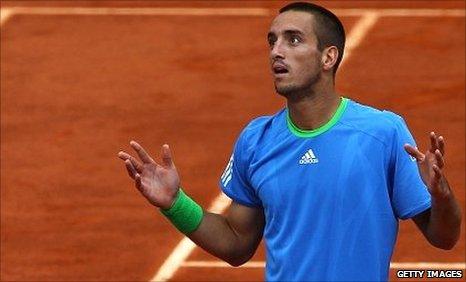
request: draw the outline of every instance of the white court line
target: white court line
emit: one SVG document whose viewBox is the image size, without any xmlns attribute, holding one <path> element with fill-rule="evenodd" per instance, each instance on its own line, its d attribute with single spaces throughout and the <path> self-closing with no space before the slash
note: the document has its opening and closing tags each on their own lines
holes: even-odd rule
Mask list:
<svg viewBox="0 0 466 282">
<path fill-rule="evenodd" d="M 191 16 L 266 16 L 274 15 L 277 11 L 264 8 L 151 8 L 145 7 L 137 8 L 93 7 L 15 7 L 14 13 L 21 14 L 52 15 L 175 15 L 180 16 L 184 15 Z M 339 16 L 362 16 L 368 13 L 375 13 L 382 17 L 440 17 L 465 17 L 465 10 L 461 9 L 332 9 Z"/>
<path fill-rule="evenodd" d="M 458 263 L 430 262 L 393 262 L 389 264 L 391 269 L 466 269 L 466 263 L 462 262 Z M 221 261 L 187 261 L 182 264 L 182 267 L 203 268 L 231 268 L 232 266 L 225 262 Z M 242 268 L 265 268 L 265 261 L 250 261 L 239 267 Z"/>
<path fill-rule="evenodd" d="M 175 273 L 185 262 L 185 261 L 196 246 L 190 239 L 185 237 L 172 252 L 171 254 L 161 267 L 155 276 L 149 281 L 166 281 L 172 277 Z M 378 18 L 375 13 L 370 12 L 364 14 L 356 24 L 347 38 L 348 45 L 346 47 L 345 61 L 348 59 L 352 52 L 361 42 L 364 37 L 370 29 L 376 22 Z M 210 210 L 215 213 L 221 213 L 226 209 L 230 202 L 228 198 L 221 193 L 214 201 Z"/>
<path fill-rule="evenodd" d="M 462 262 L 453 263 L 439 262 L 393 262 L 390 264 L 390 268 L 395 269 L 466 269 L 466 263 Z"/>
<path fill-rule="evenodd" d="M 461 9 L 332 9 L 332 11 L 339 16 L 361 16 L 367 13 L 376 13 L 382 17 L 465 17 L 465 10 Z"/>
<path fill-rule="evenodd" d="M 0 26 L 2 26 L 13 14 L 13 10 L 10 8 L 1 8 L 0 11 Z"/>
<path fill-rule="evenodd" d="M 364 37 L 366 36 L 369 31 L 376 23 L 379 18 L 379 14 L 376 12 L 366 12 L 359 20 L 352 29 L 348 35 L 346 40 L 345 49 L 342 62 L 341 62 L 339 67 L 340 69 L 352 54 L 353 50 L 358 46 L 359 46 Z"/>
<path fill-rule="evenodd" d="M 170 15 L 177 16 L 263 16 L 269 16 L 276 13 L 274 10 L 262 8 L 146 8 L 137 8 L 93 7 L 16 7 L 12 8 L 2 8 L 1 13 L 0 26 L 4 24 L 13 14 L 40 15 L 140 15 L 157 15 L 166 16 Z M 363 16 L 367 14 L 376 14 L 380 17 L 441 17 L 465 17 L 465 9 L 334 9 L 333 11 L 340 16 Z"/>
<path fill-rule="evenodd" d="M 232 268 L 232 266 L 225 262 L 221 261 L 186 261 L 181 265 L 182 267 L 203 268 L 210 268 L 208 267 L 217 268 Z M 265 261 L 250 261 L 240 266 L 239 268 L 264 268 L 265 266 Z"/>
<path fill-rule="evenodd" d="M 194 249 L 195 249 L 196 245 L 188 238 L 184 237 L 175 248 L 170 255 L 165 261 L 158 271 L 153 277 L 150 281 L 165 281 L 171 278 L 174 274 L 181 266 Z M 228 197 L 221 193 L 213 202 L 211 206 L 208 210 L 213 213 L 221 214 L 229 205 L 231 201 Z"/>
<path fill-rule="evenodd" d="M 137 16 L 146 15 L 164 15 L 187 16 L 268 16 L 270 11 L 269 9 L 259 8 L 112 8 L 98 7 L 100 8 L 76 7 L 20 7 L 15 9 L 15 13 L 33 15 L 139 15 Z"/>
</svg>

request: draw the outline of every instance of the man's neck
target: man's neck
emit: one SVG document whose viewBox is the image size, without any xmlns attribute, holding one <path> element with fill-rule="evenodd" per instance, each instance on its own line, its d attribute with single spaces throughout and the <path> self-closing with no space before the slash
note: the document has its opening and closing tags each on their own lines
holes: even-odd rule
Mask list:
<svg viewBox="0 0 466 282">
<path fill-rule="evenodd" d="M 332 89 L 322 91 L 314 90 L 312 94 L 295 100 L 289 99 L 288 98 L 287 105 L 290 117 L 293 123 L 299 128 L 305 130 L 314 130 L 324 125 L 332 118 L 341 102 L 341 97 Z"/>
</svg>

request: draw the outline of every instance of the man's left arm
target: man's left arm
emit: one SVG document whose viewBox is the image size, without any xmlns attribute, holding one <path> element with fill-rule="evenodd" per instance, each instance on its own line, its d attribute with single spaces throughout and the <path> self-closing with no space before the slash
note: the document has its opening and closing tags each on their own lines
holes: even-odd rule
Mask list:
<svg viewBox="0 0 466 282">
<path fill-rule="evenodd" d="M 445 142 L 442 136 L 437 137 L 435 133 L 431 131 L 430 135 L 431 147 L 426 153 L 421 153 L 418 149 L 408 144 L 403 147 L 412 157 L 416 158 L 420 174 L 431 195 L 432 203 L 431 208 L 413 217 L 413 220 L 427 239 L 433 246 L 444 249 L 452 249 L 458 240 L 460 235 L 461 217 L 461 210 L 457 202 L 445 176 L 444 177 L 443 169 L 445 165 L 444 157 L 445 153 Z"/>
</svg>

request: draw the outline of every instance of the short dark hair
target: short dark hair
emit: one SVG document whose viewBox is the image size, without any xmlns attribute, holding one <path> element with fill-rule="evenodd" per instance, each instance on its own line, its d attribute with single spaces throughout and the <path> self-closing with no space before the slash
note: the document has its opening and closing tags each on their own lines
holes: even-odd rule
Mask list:
<svg viewBox="0 0 466 282">
<path fill-rule="evenodd" d="M 279 14 L 288 11 L 302 11 L 307 12 L 313 15 L 316 23 L 314 30 L 318 41 L 318 48 L 321 52 L 325 48 L 331 46 L 336 46 L 338 50 L 339 54 L 338 58 L 333 70 L 333 74 L 335 75 L 343 57 L 346 37 L 344 27 L 343 25 L 337 16 L 325 8 L 315 4 L 304 2 L 295 2 L 287 5 L 280 9 Z"/>
</svg>

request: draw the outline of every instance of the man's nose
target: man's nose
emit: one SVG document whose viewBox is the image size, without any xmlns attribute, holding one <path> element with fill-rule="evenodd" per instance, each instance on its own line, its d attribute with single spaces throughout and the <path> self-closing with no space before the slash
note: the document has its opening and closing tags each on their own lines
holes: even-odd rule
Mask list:
<svg viewBox="0 0 466 282">
<path fill-rule="evenodd" d="M 283 44 L 281 40 L 277 40 L 274 44 L 270 52 L 270 55 L 271 59 L 275 59 L 279 58 L 283 59 L 284 57 L 284 52 L 285 52 Z"/>
</svg>

